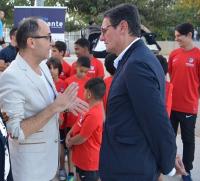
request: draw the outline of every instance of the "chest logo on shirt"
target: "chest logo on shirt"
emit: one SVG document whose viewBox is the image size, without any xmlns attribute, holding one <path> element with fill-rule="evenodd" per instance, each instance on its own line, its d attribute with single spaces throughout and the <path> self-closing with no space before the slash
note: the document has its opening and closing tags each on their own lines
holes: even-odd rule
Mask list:
<svg viewBox="0 0 200 181">
<path fill-rule="evenodd" d="M 179 58 L 174 58 L 172 61 L 173 63 L 177 61 L 178 59 Z"/>
<path fill-rule="evenodd" d="M 186 62 L 186 66 L 193 67 L 194 67 L 195 60 L 193 60 L 195 59 L 191 57 L 189 58 L 188 58 Z"/>
<path fill-rule="evenodd" d="M 79 121 L 78 122 L 78 126 L 81 127 L 82 127 L 83 116 L 81 114 Z"/>
</svg>

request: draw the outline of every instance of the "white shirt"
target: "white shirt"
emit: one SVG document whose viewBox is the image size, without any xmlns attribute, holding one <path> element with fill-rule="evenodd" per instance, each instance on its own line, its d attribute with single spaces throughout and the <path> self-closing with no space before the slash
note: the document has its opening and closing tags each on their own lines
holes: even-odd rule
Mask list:
<svg viewBox="0 0 200 181">
<path fill-rule="evenodd" d="M 43 72 L 41 71 L 42 72 L 41 79 L 43 80 L 48 91 L 49 96 L 51 103 L 54 101 L 55 95 L 54 91 L 51 85 L 46 78 Z"/>
<path fill-rule="evenodd" d="M 123 56 L 126 52 L 132 45 L 133 44 L 141 38 L 137 38 L 131 42 L 119 55 L 114 61 L 114 67 L 117 68 L 118 66 L 119 61 L 121 60 Z"/>
</svg>

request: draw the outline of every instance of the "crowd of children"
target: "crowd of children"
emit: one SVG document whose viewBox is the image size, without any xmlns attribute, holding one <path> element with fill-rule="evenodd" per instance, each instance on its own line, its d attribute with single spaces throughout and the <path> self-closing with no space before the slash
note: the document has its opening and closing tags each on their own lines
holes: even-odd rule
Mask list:
<svg viewBox="0 0 200 181">
<path fill-rule="evenodd" d="M 71 66 L 64 59 L 66 51 L 66 44 L 61 41 L 57 41 L 52 45 L 51 56 L 47 61 L 47 64 L 49 68 L 58 93 L 62 93 L 72 82 L 76 82 L 79 86 L 78 95 L 79 98 L 88 102 L 90 109 L 85 115 L 80 115 L 76 116 L 72 113 L 67 111 L 60 114 L 60 162 L 59 179 L 61 180 L 74 181 L 74 168 L 76 168 L 76 177 L 80 180 L 93 180 L 95 181 L 99 179 L 98 169 L 99 155 L 103 125 L 104 115 L 104 108 L 102 102 L 102 98 L 106 104 L 106 98 L 112 79 L 106 80 L 105 81 L 108 86 L 106 86 L 103 80 L 104 76 L 104 67 L 100 60 L 97 59 L 90 54 L 88 40 L 81 38 L 75 42 L 75 52 L 78 59 Z M 106 61 L 105 67 L 112 75 L 114 74 L 113 61 L 110 62 Z M 68 171 L 65 170 L 65 153 L 67 152 Z M 106 91 L 106 96 L 103 95 Z"/>
</svg>

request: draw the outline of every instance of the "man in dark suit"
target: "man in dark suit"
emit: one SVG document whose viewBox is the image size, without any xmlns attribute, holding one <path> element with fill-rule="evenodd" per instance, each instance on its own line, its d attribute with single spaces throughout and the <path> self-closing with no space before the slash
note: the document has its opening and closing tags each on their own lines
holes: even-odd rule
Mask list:
<svg viewBox="0 0 200 181">
<path fill-rule="evenodd" d="M 165 107 L 164 97 L 165 93 L 165 84 L 164 73 L 161 66 L 153 54 L 140 39 L 140 20 L 137 8 L 133 5 L 127 4 L 122 4 L 108 11 L 104 14 L 104 18 L 101 29 L 101 40 L 105 42 L 107 51 L 114 53 L 118 56 L 115 60 L 114 64 L 117 69 L 111 86 L 107 104 L 105 127 L 103 134 L 103 139 L 100 156 L 100 174 L 102 181 L 157 181 L 158 177 L 161 173 L 173 176 L 177 171 L 184 173 L 184 168 L 179 157 L 176 162 L 176 146 L 174 132 L 170 124 L 168 116 Z"/>
</svg>

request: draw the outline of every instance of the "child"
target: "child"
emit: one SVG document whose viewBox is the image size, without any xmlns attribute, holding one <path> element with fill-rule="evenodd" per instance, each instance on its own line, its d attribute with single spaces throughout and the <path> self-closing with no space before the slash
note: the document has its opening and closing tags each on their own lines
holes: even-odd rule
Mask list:
<svg viewBox="0 0 200 181">
<path fill-rule="evenodd" d="M 166 108 L 169 118 L 171 113 L 172 99 L 172 94 L 173 86 L 170 82 L 166 81 L 166 86 L 165 84 L 166 92 L 165 98 L 166 104 Z M 162 67 L 165 74 L 165 76 L 168 72 L 168 64 L 166 58 L 161 55 L 156 55 L 156 56 L 160 63 Z M 158 179 L 158 181 L 163 181 L 163 177 L 162 174 L 161 174 Z"/>
<path fill-rule="evenodd" d="M 90 68 L 90 61 L 88 57 L 81 56 L 83 57 L 79 57 L 76 64 L 76 74 L 71 76 L 72 77 L 67 78 L 65 81 L 68 87 L 72 82 L 74 82 L 78 83 L 79 87 L 78 93 L 78 97 L 81 99 L 84 99 L 84 88 L 85 84 L 89 79 L 89 77 L 87 77 L 87 73 Z M 68 132 L 72 127 L 76 121 L 77 120 L 77 116 L 76 116 L 72 113 L 69 112 L 64 115 L 65 119 L 65 123 L 66 131 Z M 68 166 L 69 170 L 68 179 L 67 179 L 68 181 L 74 177 L 73 170 L 73 164 L 71 160 L 71 151 L 69 148 L 68 153 Z"/>
<path fill-rule="evenodd" d="M 75 54 L 76 54 L 78 58 L 82 56 L 85 56 L 89 58 L 90 59 L 90 63 L 91 65 L 89 70 L 88 71 L 87 76 L 91 78 L 101 77 L 102 79 L 104 76 L 104 70 L 102 62 L 93 56 L 90 51 L 90 43 L 87 39 L 83 38 L 81 38 L 77 40 L 74 45 L 75 50 Z M 74 75 L 76 72 L 76 62 L 74 62 L 71 67 L 71 70 L 70 75 Z"/>
<path fill-rule="evenodd" d="M 103 98 L 104 109 L 106 110 L 107 99 L 110 88 L 112 82 L 113 76 L 116 70 L 113 64 L 115 59 L 118 57 L 114 54 L 108 54 L 105 58 L 105 60 L 104 65 L 108 73 L 110 73 L 110 76 L 106 77 L 104 80 L 106 86 L 106 90 L 105 94 Z"/>
<path fill-rule="evenodd" d="M 52 45 L 52 57 L 58 58 L 60 61 L 62 65 L 62 71 L 59 75 L 59 78 L 63 80 L 64 80 L 70 76 L 71 68 L 71 67 L 64 59 L 64 58 L 66 51 L 67 47 L 65 43 L 66 42 L 60 41 L 56 41 L 54 45 Z"/>
<path fill-rule="evenodd" d="M 173 84 L 169 83 L 171 82 L 166 81 L 166 97 L 165 95 L 166 102 L 166 106 L 167 112 L 170 118 L 172 103 L 172 96 Z M 166 58 L 161 55 L 156 55 L 156 56 L 160 63 L 164 71 L 165 75 L 167 74 L 168 70 L 168 64 Z"/>
<path fill-rule="evenodd" d="M 87 181 L 91 180 L 94 181 L 98 181 L 99 177 L 98 168 L 99 170 L 99 155 L 102 138 L 103 120 L 103 110 L 102 99 L 104 95 L 106 87 L 104 81 L 100 78 L 93 78 L 88 81 L 85 86 L 85 92 L 84 90 L 85 99 L 89 104 L 89 111 L 84 115 L 80 115 L 76 122 L 68 134 L 67 133 L 66 144 L 68 147 L 72 147 L 72 161 L 76 167 L 77 177 L 82 181 Z"/>
<path fill-rule="evenodd" d="M 47 62 L 47 66 L 49 67 L 52 77 L 56 87 L 57 91 L 63 93 L 67 86 L 64 80 L 60 79 L 59 76 L 62 71 L 62 65 L 58 58 L 50 57 Z M 66 180 L 66 173 L 64 163 L 65 163 L 64 146 L 65 142 L 63 141 L 65 140 L 64 119 L 63 113 L 61 113 L 60 116 L 60 131 L 59 129 L 60 135 L 60 149 L 61 147 L 60 154 L 60 164 L 59 177 L 60 181 L 62 181 Z"/>
</svg>

